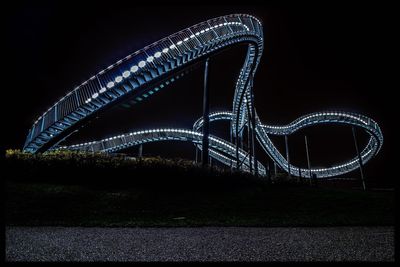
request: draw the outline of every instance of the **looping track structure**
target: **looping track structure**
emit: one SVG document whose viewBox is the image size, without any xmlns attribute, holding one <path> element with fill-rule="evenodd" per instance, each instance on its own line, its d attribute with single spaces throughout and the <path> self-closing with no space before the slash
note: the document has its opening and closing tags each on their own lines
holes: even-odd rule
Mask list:
<svg viewBox="0 0 400 267">
<path fill-rule="evenodd" d="M 261 22 L 255 17 L 245 14 L 232 14 L 205 21 L 175 33 L 131 54 L 102 70 L 65 95 L 38 118 L 30 129 L 24 145 L 23 151 L 34 153 L 61 148 L 75 150 L 115 152 L 128 147 L 155 141 L 175 140 L 192 142 L 201 149 L 202 134 L 200 130 L 203 124 L 203 119 L 196 120 L 192 129 L 153 129 L 122 134 L 101 140 L 68 146 L 58 145 L 91 119 L 101 114 L 111 107 L 127 101 L 136 104 L 148 98 L 175 81 L 192 69 L 194 65 L 223 50 L 237 44 L 247 44 L 248 50 L 236 84 L 231 112 L 216 112 L 209 114 L 210 121 L 225 120 L 230 121 L 232 135 L 236 138 L 242 138 L 244 128 L 248 122 L 248 111 L 253 108 L 254 101 L 252 95 L 253 80 L 263 51 L 263 30 Z M 255 132 L 257 140 L 267 154 L 279 167 L 293 175 L 309 178 L 312 172 L 319 178 L 330 177 L 346 173 L 358 168 L 358 159 L 354 158 L 347 162 L 332 167 L 307 170 L 290 165 L 273 144 L 268 135 L 289 135 L 305 127 L 317 124 L 344 124 L 360 127 L 370 135 L 369 142 L 360 154 L 364 164 L 378 153 L 383 143 L 383 136 L 377 123 L 368 117 L 353 113 L 328 111 L 315 113 L 303 116 L 284 126 L 263 125 L 255 112 Z M 223 139 L 210 135 L 210 156 L 224 164 L 232 166 L 236 160 L 243 162 L 240 168 L 245 171 L 251 170 L 255 163 L 245 156 L 247 152 Z M 266 175 L 266 170 L 261 163 L 257 162 L 258 170 L 261 175 Z"/>
</svg>

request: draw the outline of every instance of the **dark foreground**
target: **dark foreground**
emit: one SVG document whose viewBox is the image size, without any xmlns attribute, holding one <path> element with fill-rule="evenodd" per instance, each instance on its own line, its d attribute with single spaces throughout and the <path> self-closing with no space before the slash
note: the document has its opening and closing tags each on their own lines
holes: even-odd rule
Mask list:
<svg viewBox="0 0 400 267">
<path fill-rule="evenodd" d="M 6 187 L 7 195 L 6 204 L 6 225 L 13 226 L 75 226 L 138 227 L 170 226 L 174 227 L 185 226 L 256 226 L 271 227 L 288 226 L 292 227 L 303 226 L 394 226 L 394 191 L 370 191 L 364 192 L 358 190 L 300 186 L 261 185 L 250 183 L 240 183 L 232 181 L 225 181 L 226 183 L 207 182 L 188 185 L 178 184 L 158 186 L 135 186 L 120 188 L 73 185 L 26 183 L 17 183 L 9 182 Z"/>
<path fill-rule="evenodd" d="M 395 210 L 394 203 L 394 191 L 365 191 L 349 188 L 337 188 L 327 187 L 322 184 L 312 187 L 307 183 L 285 180 L 279 181 L 275 176 L 272 181 L 265 178 L 219 168 L 204 168 L 190 161 L 179 159 L 145 158 L 137 159 L 127 158 L 122 155 L 113 156 L 99 153 L 85 153 L 65 151 L 34 155 L 18 152 L 9 151 L 3 171 L 6 189 L 5 204 L 6 226 L 76 226 L 99 227 L 129 227 L 232 226 L 292 227 L 311 226 L 393 226 Z"/>
<path fill-rule="evenodd" d="M 394 227 L 340 227 L 318 228 L 279 228 L 225 227 L 181 228 L 92 228 L 70 227 L 6 227 L 6 261 L 394 261 Z"/>
</svg>

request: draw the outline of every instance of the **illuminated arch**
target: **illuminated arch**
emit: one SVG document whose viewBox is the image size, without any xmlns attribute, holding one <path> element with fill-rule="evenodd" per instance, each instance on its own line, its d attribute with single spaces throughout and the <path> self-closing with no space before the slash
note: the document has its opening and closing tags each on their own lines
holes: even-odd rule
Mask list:
<svg viewBox="0 0 400 267">
<path fill-rule="evenodd" d="M 24 151 L 33 153 L 60 148 L 58 144 L 92 118 L 104 112 L 109 108 L 130 99 L 135 104 L 147 99 L 182 76 L 196 63 L 217 52 L 236 44 L 243 43 L 248 45 L 247 54 L 236 84 L 231 112 L 219 112 L 210 114 L 210 120 L 230 120 L 232 135 L 237 133 L 241 136 L 244 132 L 237 129 L 243 129 L 247 122 L 247 104 L 252 107 L 251 91 L 252 81 L 263 51 L 263 31 L 261 23 L 257 18 L 244 14 L 234 14 L 208 20 L 180 31 L 131 54 L 102 70 L 64 96 L 39 117 L 32 126 L 25 141 Z M 352 125 L 363 129 L 371 136 L 368 143 L 361 153 L 362 162 L 365 163 L 378 153 L 383 143 L 383 136 L 377 123 L 366 116 L 345 112 L 318 112 L 301 117 L 287 125 L 281 126 L 263 125 L 256 113 L 256 138 L 267 154 L 284 170 L 295 176 L 299 175 L 299 168 L 288 164 L 267 135 L 289 135 L 302 128 L 317 124 L 327 123 Z M 178 140 L 192 142 L 200 148 L 202 118 L 194 123 L 193 130 L 181 129 L 154 129 L 119 135 L 101 140 L 75 145 L 61 147 L 65 149 L 112 152 L 143 143 L 155 141 Z M 220 138 L 210 135 L 210 155 L 225 164 L 231 165 L 236 156 L 234 145 Z M 347 162 L 328 168 L 311 169 L 319 178 L 330 177 L 350 172 L 358 167 L 358 159 L 354 158 Z M 250 164 L 244 151 L 239 148 L 239 161 L 243 161 L 242 169 L 248 172 Z M 301 176 L 310 178 L 309 169 L 300 169 Z M 265 167 L 258 163 L 260 173 L 265 174 Z"/>
</svg>

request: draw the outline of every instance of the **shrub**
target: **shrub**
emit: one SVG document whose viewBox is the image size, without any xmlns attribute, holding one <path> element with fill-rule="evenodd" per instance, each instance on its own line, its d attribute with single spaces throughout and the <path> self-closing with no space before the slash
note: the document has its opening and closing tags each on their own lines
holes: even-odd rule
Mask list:
<svg viewBox="0 0 400 267">
<path fill-rule="evenodd" d="M 256 178 L 250 174 L 241 172 L 236 172 L 216 166 L 204 168 L 192 161 L 179 158 L 169 159 L 158 157 L 146 157 L 138 158 L 132 157 L 122 154 L 110 154 L 99 152 L 89 152 L 62 150 L 51 151 L 43 153 L 33 154 L 24 152 L 17 150 L 10 149 L 6 151 L 6 179 L 21 181 L 31 181 L 73 183 L 104 184 L 116 183 L 123 184 L 137 183 L 142 184 L 149 184 L 153 183 L 164 184 L 168 183 L 173 180 L 178 181 L 178 184 L 196 181 L 206 184 L 208 179 L 214 184 L 218 182 L 222 184 L 229 184 L 234 181 L 238 181 L 245 178 L 246 180 Z"/>
</svg>

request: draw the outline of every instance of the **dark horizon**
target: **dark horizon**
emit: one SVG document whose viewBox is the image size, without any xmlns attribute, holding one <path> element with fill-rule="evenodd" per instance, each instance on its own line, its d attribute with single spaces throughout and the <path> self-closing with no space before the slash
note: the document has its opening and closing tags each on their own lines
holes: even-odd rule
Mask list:
<svg viewBox="0 0 400 267">
<path fill-rule="evenodd" d="M 2 148 L 22 148 L 26 135 L 34 120 L 65 94 L 100 70 L 130 53 L 193 24 L 218 16 L 234 13 L 248 13 L 262 20 L 264 28 L 264 53 L 254 81 L 256 109 L 262 121 L 267 124 L 285 124 L 307 113 L 328 110 L 341 110 L 359 113 L 374 119 L 381 127 L 384 137 L 384 144 L 378 155 L 366 164 L 365 177 L 378 177 L 386 181 L 393 181 L 390 165 L 394 154 L 393 146 L 392 109 L 391 88 L 385 85 L 384 61 L 386 50 L 386 22 L 382 11 L 372 6 L 352 8 L 332 7 L 281 7 L 256 5 L 252 6 L 199 6 L 195 7 L 169 6 L 101 6 L 94 9 L 89 6 L 68 6 L 60 4 L 41 6 L 17 4 L 9 8 L 6 19 L 7 61 L 9 69 L 5 112 L 13 111 L 13 117 L 6 116 L 6 123 L 11 128 L 2 140 Z M 98 139 L 133 130 L 169 126 L 191 128 L 195 120 L 201 116 L 203 70 L 199 68 L 144 103 L 130 108 L 119 107 L 107 113 L 100 119 L 71 138 L 70 142 Z M 300 132 L 290 137 L 292 163 L 305 164 L 303 133 L 310 136 L 311 159 L 314 165 L 336 163 L 356 156 L 350 127 L 318 126 Z M 211 59 L 210 70 L 211 110 L 231 109 L 234 85 L 245 54 L 245 48 L 239 46 L 219 54 Z M 181 143 L 156 143 L 143 146 L 146 153 L 194 158 L 194 145 Z M 211 125 L 211 132 L 227 138 L 227 125 Z M 283 148 L 283 138 L 273 138 L 279 148 Z M 264 161 L 268 157 L 258 148 L 259 159 Z M 360 141 L 365 143 L 366 135 L 359 131 Z M 345 176 L 359 177 L 358 170 Z"/>
</svg>

